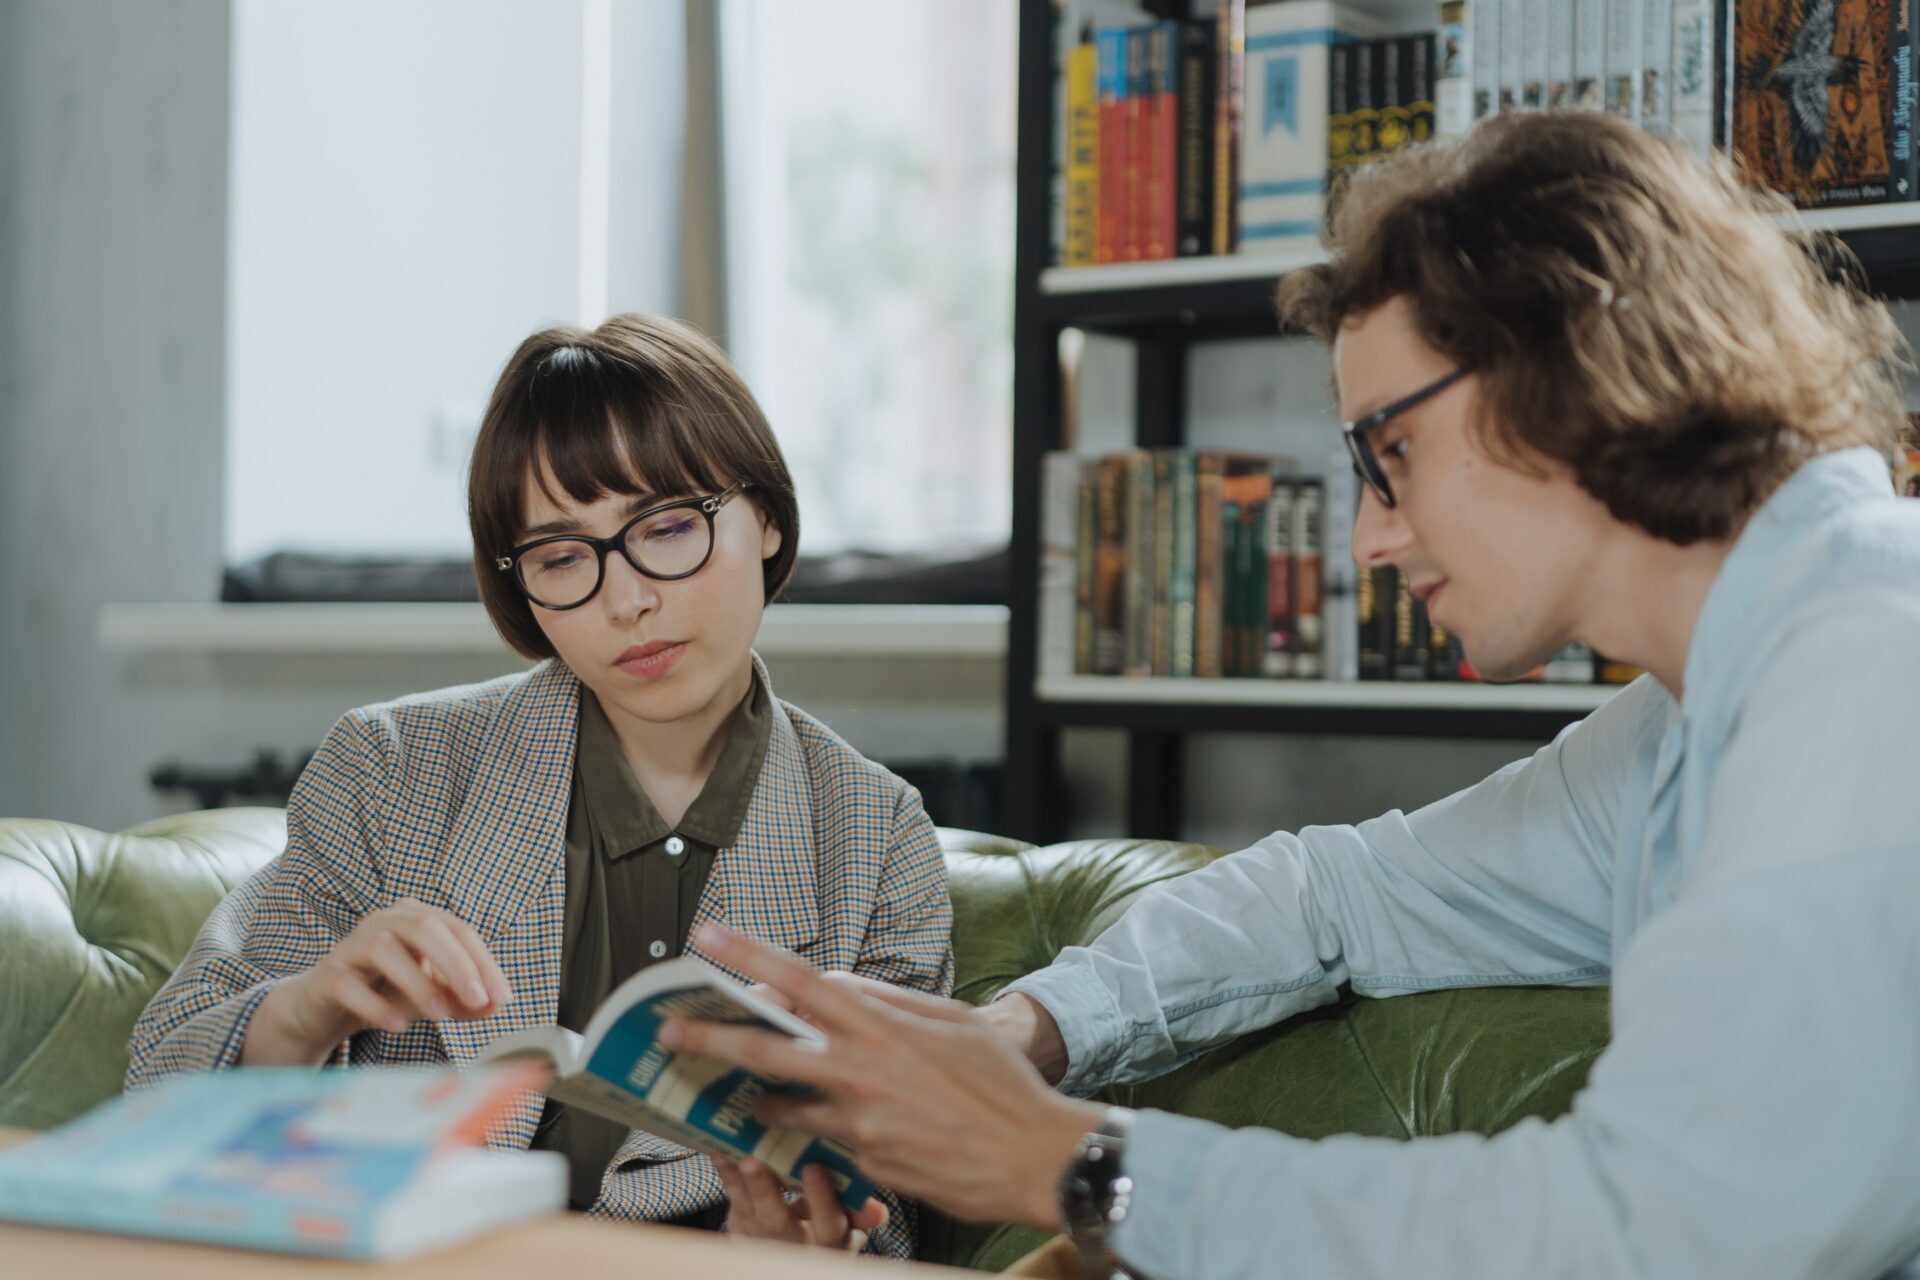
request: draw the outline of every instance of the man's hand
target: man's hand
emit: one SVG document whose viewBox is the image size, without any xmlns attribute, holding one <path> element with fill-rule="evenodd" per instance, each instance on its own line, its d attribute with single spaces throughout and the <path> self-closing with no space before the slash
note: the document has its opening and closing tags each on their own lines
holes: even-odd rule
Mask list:
<svg viewBox="0 0 1920 1280">
<path fill-rule="evenodd" d="M 870 1236 L 888 1221 L 887 1207 L 872 1197 L 852 1216 L 845 1210 L 825 1169 L 813 1164 L 801 1170 L 802 1196 L 789 1203 L 778 1179 L 764 1163 L 751 1159 L 737 1161 L 708 1157 L 721 1181 L 729 1202 L 727 1229 L 731 1236 L 810 1245 L 854 1253 L 862 1253 Z"/>
<path fill-rule="evenodd" d="M 314 968 L 278 984 L 260 1004 L 250 1024 L 240 1060 L 245 1065 L 302 1065 L 323 1063 L 338 1043 L 360 1030 L 376 1027 L 398 1032 L 419 1020 L 476 1019 L 492 1015 L 512 1000 L 510 986 L 476 930 L 452 914 L 409 897 L 364 917 Z"/>
<path fill-rule="evenodd" d="M 863 1172 L 876 1181 L 969 1220 L 1018 1222 L 1059 1231 L 1056 1186 L 1081 1136 L 1101 1123 L 1105 1107 L 1060 1097 L 1006 1032 L 1020 1029 L 1020 1014 L 1003 1012 L 1004 1030 L 966 1004 L 823 974 L 791 955 L 710 926 L 693 939 L 703 952 L 779 992 L 797 1012 L 828 1035 L 825 1048 L 806 1047 L 786 1036 L 744 1027 L 670 1020 L 659 1034 L 662 1045 L 815 1087 L 816 1096 L 805 1100 L 765 1099 L 757 1110 L 763 1121 L 843 1141 L 853 1149 Z"/>
</svg>

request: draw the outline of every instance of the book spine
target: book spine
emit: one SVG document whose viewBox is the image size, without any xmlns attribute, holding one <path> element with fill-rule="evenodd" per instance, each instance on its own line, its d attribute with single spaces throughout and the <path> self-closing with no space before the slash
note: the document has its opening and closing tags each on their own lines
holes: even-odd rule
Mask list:
<svg viewBox="0 0 1920 1280">
<path fill-rule="evenodd" d="M 1411 140 L 1410 109 L 1410 87 L 1404 58 L 1405 48 L 1401 40 L 1390 38 L 1371 42 L 1380 71 L 1381 92 L 1378 101 L 1375 137 L 1378 152 L 1384 154 L 1403 149 Z"/>
<path fill-rule="evenodd" d="M 1152 452 L 1152 565 L 1150 595 L 1150 667 L 1152 676 L 1172 675 L 1172 607 L 1173 513 L 1175 449 L 1158 449 Z"/>
<path fill-rule="evenodd" d="M 1293 590 L 1294 638 L 1292 675 L 1308 678 L 1321 678 L 1325 672 L 1322 581 L 1324 537 L 1325 493 L 1319 480 L 1305 479 L 1299 482 L 1292 497 Z"/>
<path fill-rule="evenodd" d="M 1221 0 L 1216 27 L 1216 65 L 1212 176 L 1213 212 L 1211 247 L 1214 254 L 1236 253 L 1239 246 L 1238 221 L 1239 161 L 1241 151 L 1245 0 Z"/>
<path fill-rule="evenodd" d="M 1640 122 L 1642 127 L 1655 132 L 1666 132 L 1672 124 L 1671 76 L 1674 0 L 1644 0 L 1642 19 L 1642 41 L 1640 103 Z"/>
<path fill-rule="evenodd" d="M 1402 37 L 1402 64 L 1406 71 L 1406 101 L 1410 139 L 1416 145 L 1430 141 L 1436 134 L 1435 37 L 1431 32 Z"/>
<path fill-rule="evenodd" d="M 1914 76 L 1916 30 L 1912 13 L 1913 0 L 1890 0 L 1892 18 L 1891 59 L 1891 99 L 1888 137 L 1890 169 L 1889 180 L 1889 200 L 1906 201 L 1920 198 L 1920 152 L 1915 151 L 1914 114 L 1920 95 Z"/>
<path fill-rule="evenodd" d="M 1143 676 L 1151 675 L 1151 630 L 1153 531 L 1153 473 L 1151 456 L 1142 450 L 1124 454 L 1126 515 L 1124 584 L 1123 589 L 1123 640 L 1122 675 Z"/>
<path fill-rule="evenodd" d="M 1242 515 L 1242 593 L 1239 666 L 1241 675 L 1252 677 L 1262 676 L 1266 636 L 1268 581 L 1269 576 L 1266 552 L 1266 511 L 1272 496 L 1272 477 L 1264 470 L 1246 478 Z"/>
<path fill-rule="evenodd" d="M 1080 471 L 1076 502 L 1074 657 L 1073 671 L 1077 674 L 1095 674 L 1098 670 L 1095 656 L 1098 528 L 1096 514 L 1097 505 L 1098 467 L 1083 462 Z"/>
<path fill-rule="evenodd" d="M 1604 109 L 1606 85 L 1607 9 L 1609 3 L 1625 0 L 1572 0 L 1574 8 L 1574 107 L 1598 111 Z"/>
<path fill-rule="evenodd" d="M 1715 146 L 1714 29 L 1711 0 L 1674 0 L 1671 93 L 1672 134 L 1698 157 L 1706 158 Z"/>
<path fill-rule="evenodd" d="M 1547 0 L 1548 50 L 1546 104 L 1550 109 L 1561 110 L 1572 108 L 1574 101 L 1574 0 Z"/>
<path fill-rule="evenodd" d="M 1221 676 L 1222 584 L 1222 460 L 1219 454 L 1203 453 L 1196 458 L 1196 542 L 1194 675 L 1205 678 Z"/>
<path fill-rule="evenodd" d="M 1097 207 L 1095 252 L 1098 263 L 1119 261 L 1123 237 L 1125 157 L 1123 153 L 1126 137 L 1124 122 L 1127 81 L 1125 30 L 1103 29 L 1096 32 L 1098 81 L 1097 146 L 1099 178 L 1096 191 Z"/>
<path fill-rule="evenodd" d="M 1232 678 L 1242 675 L 1240 633 L 1242 623 L 1243 571 L 1241 479 L 1237 476 L 1227 474 L 1221 481 L 1220 527 L 1222 571 L 1219 676 Z"/>
<path fill-rule="evenodd" d="M 1039 650 L 1037 667 L 1041 674 L 1070 674 L 1075 670 L 1076 544 L 1081 465 L 1078 456 L 1070 452 L 1049 452 L 1042 462 L 1042 537 L 1038 591 Z"/>
<path fill-rule="evenodd" d="M 1520 105 L 1523 110 L 1535 111 L 1544 109 L 1546 102 L 1546 80 L 1549 57 L 1547 0 L 1521 0 L 1521 54 L 1522 82 L 1520 92 Z"/>
<path fill-rule="evenodd" d="M 1480 120 L 1497 113 L 1499 108 L 1500 59 L 1501 54 L 1500 23 L 1505 0 L 1473 0 L 1469 13 L 1471 32 L 1470 45 L 1472 52 L 1470 70 L 1473 77 L 1473 119 Z"/>
<path fill-rule="evenodd" d="M 1643 0 L 1607 0 L 1607 38 L 1605 44 L 1605 78 L 1604 111 L 1632 121 L 1638 120 L 1640 99 L 1640 61 L 1642 53 L 1641 20 L 1644 9 Z"/>
<path fill-rule="evenodd" d="M 1497 111 L 1501 114 L 1509 114 L 1521 109 L 1525 70 L 1524 56 L 1527 25 L 1525 15 L 1527 0 L 1500 0 L 1500 48 L 1498 86 L 1499 95 Z"/>
<path fill-rule="evenodd" d="M 1364 164 L 1379 152 L 1378 130 L 1380 105 L 1383 95 L 1380 59 L 1375 41 L 1365 40 L 1352 43 L 1353 59 L 1350 85 L 1351 163 L 1355 168 Z"/>
<path fill-rule="evenodd" d="M 1430 648 L 1430 629 L 1424 606 L 1412 593 L 1410 579 L 1398 574 L 1394 607 L 1392 662 L 1393 679 L 1400 681 L 1423 681 L 1429 678 Z"/>
<path fill-rule="evenodd" d="M 1468 132 L 1474 119 L 1473 92 L 1473 71 L 1474 57 L 1470 9 L 1477 9 L 1489 0 L 1444 0 L 1439 6 L 1434 83 L 1435 119 L 1436 133 L 1442 137 L 1459 137 Z"/>
<path fill-rule="evenodd" d="M 1096 501 L 1097 540 L 1094 609 L 1095 634 L 1094 673 L 1102 675 L 1119 675 L 1123 671 L 1125 640 L 1124 602 L 1126 567 L 1125 513 L 1126 463 L 1125 455 L 1109 455 L 1099 461 Z"/>
<path fill-rule="evenodd" d="M 1356 616 L 1358 632 L 1358 678 L 1364 681 L 1389 679 L 1391 671 L 1393 608 L 1395 573 L 1389 566 L 1363 566 L 1359 568 L 1356 580 Z"/>
<path fill-rule="evenodd" d="M 1066 62 L 1067 106 L 1066 206 L 1062 264 L 1070 266 L 1089 265 L 1096 261 L 1098 232 L 1099 120 L 1099 99 L 1097 89 L 1098 56 L 1092 44 L 1078 44 L 1068 51 Z"/>
<path fill-rule="evenodd" d="M 1175 80 L 1178 34 L 1178 23 L 1161 22 L 1143 32 L 1147 55 L 1147 92 L 1144 107 L 1145 151 L 1143 194 L 1143 259 L 1162 259 L 1174 256 L 1176 231 L 1177 103 Z"/>
<path fill-rule="evenodd" d="M 1121 261 L 1139 261 L 1145 256 L 1147 236 L 1148 99 L 1151 82 L 1150 74 L 1148 29 L 1135 27 L 1126 30 L 1127 96 L 1123 115 L 1124 141 L 1123 211 Z"/>
<path fill-rule="evenodd" d="M 1173 469 L 1171 621 L 1171 674 L 1176 677 L 1192 677 L 1195 673 L 1196 503 L 1194 454 L 1187 449 L 1175 453 Z"/>
<path fill-rule="evenodd" d="M 1355 45 L 1348 43 L 1337 43 L 1329 51 L 1329 76 L 1327 146 L 1327 171 L 1330 184 L 1338 180 L 1340 174 L 1350 168 L 1353 160 L 1353 100 L 1352 84 Z"/>
<path fill-rule="evenodd" d="M 1294 624 L 1295 609 L 1293 527 L 1297 485 L 1290 477 L 1275 474 L 1265 516 L 1266 600 L 1266 626 L 1261 665 L 1262 674 L 1269 677 L 1284 677 L 1293 675 L 1296 640 Z"/>
<path fill-rule="evenodd" d="M 1180 57 L 1176 75 L 1179 106 L 1177 124 L 1177 200 L 1176 252 L 1180 256 L 1198 256 L 1210 253 L 1213 217 L 1212 136 L 1216 78 L 1215 22 L 1200 20 L 1180 23 Z"/>
</svg>

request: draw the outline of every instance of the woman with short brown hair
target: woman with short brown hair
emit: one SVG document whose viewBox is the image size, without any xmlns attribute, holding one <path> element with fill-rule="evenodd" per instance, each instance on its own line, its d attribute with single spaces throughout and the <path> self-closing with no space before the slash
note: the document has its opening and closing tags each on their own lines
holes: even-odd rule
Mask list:
<svg viewBox="0 0 1920 1280">
<path fill-rule="evenodd" d="M 916 791 L 799 709 L 778 700 L 751 646 L 766 605 L 788 581 L 800 526 L 786 462 L 755 400 L 712 341 L 676 321 L 626 314 L 592 329 L 550 328 L 522 342 L 500 377 L 473 450 L 469 507 L 475 566 L 486 607 L 502 637 L 536 664 L 528 672 L 352 711 L 339 721 L 303 773 L 288 803 L 288 848 L 214 910 L 187 959 L 146 1010 L 132 1034 L 130 1088 L 174 1072 L 250 1064 L 470 1063 L 496 1037 L 552 1021 L 577 1031 L 616 985 L 649 964 L 681 954 L 696 923 L 720 920 L 824 964 L 927 993 L 951 989 L 950 912 L 942 851 Z M 820 1167 L 805 1170 L 803 1198 L 791 1208 L 763 1163 L 715 1164 L 663 1139 L 551 1103 L 523 1106 L 495 1143 L 555 1150 L 569 1158 L 572 1207 L 604 1216 L 726 1226 L 735 1233 L 910 1256 L 914 1217 L 890 1192 L 849 1216 Z"/>
</svg>

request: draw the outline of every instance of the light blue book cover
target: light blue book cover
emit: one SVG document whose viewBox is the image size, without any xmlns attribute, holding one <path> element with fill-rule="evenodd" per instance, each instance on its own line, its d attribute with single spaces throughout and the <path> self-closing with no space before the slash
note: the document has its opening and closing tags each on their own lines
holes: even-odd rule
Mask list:
<svg viewBox="0 0 1920 1280">
<path fill-rule="evenodd" d="M 0 1154 L 0 1220 L 352 1258 L 392 1256 L 446 1243 L 479 1229 L 562 1207 L 565 1168 L 551 1156 L 481 1152 L 468 1146 L 526 1085 L 528 1078 L 505 1072 L 462 1074 L 451 1069 L 364 1068 L 349 1070 L 243 1068 L 178 1077 L 105 1104 L 75 1121 Z"/>
</svg>

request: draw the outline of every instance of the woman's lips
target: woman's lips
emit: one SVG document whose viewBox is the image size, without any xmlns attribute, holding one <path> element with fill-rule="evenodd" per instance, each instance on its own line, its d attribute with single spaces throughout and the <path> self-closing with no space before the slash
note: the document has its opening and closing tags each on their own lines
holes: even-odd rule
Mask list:
<svg viewBox="0 0 1920 1280">
<path fill-rule="evenodd" d="M 666 644 L 653 644 L 631 648 L 616 661 L 615 665 L 628 675 L 642 679 L 656 679 L 666 674 L 677 662 L 687 649 L 686 641 Z"/>
</svg>

